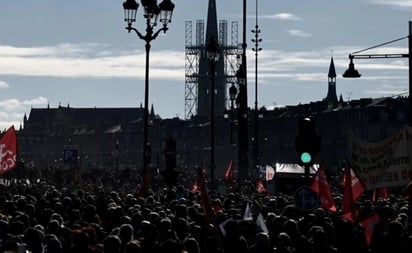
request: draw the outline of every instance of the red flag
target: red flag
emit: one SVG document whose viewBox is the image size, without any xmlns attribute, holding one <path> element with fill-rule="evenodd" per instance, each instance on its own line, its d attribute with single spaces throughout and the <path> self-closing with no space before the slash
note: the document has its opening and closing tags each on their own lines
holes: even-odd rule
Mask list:
<svg viewBox="0 0 412 253">
<path fill-rule="evenodd" d="M 373 233 L 373 228 L 376 223 L 380 220 L 378 215 L 376 214 L 374 214 L 361 221 L 362 226 L 364 227 L 364 231 L 366 239 L 368 245 L 369 247 L 370 243 Z"/>
<path fill-rule="evenodd" d="M 355 200 L 359 198 L 360 196 L 364 191 L 364 187 L 363 185 L 355 173 L 351 168 L 350 170 L 352 185 L 352 189 L 353 199 Z M 342 187 L 345 187 L 346 180 L 346 176 L 344 174 L 342 181 Z"/>
<path fill-rule="evenodd" d="M 330 191 L 330 187 L 328 182 L 327 179 L 325 171 L 324 166 L 321 164 L 317 173 L 310 186 L 310 188 L 319 194 L 320 199 L 322 207 L 327 210 L 334 212 L 337 210 L 332 196 Z"/>
<path fill-rule="evenodd" d="M 252 211 L 250 207 L 250 203 L 248 202 L 247 202 L 243 216 L 243 220 L 247 220 L 249 221 L 253 220 L 253 218 Z"/>
<path fill-rule="evenodd" d="M 386 187 L 382 187 L 384 188 L 378 188 L 374 189 L 374 191 L 372 197 L 372 201 L 374 202 L 381 198 L 385 200 L 389 198 L 388 192 Z"/>
<path fill-rule="evenodd" d="M 348 165 L 345 171 L 344 180 L 345 184 L 344 188 L 343 201 L 342 216 L 347 219 L 353 222 L 355 222 L 357 216 L 356 199 L 363 193 L 364 189 L 363 185 L 361 183 L 354 172 L 353 171 Z"/>
<path fill-rule="evenodd" d="M 12 170 L 16 167 L 17 163 L 17 142 L 16 133 L 14 127 L 15 126 L 11 126 L 4 134 L 2 138 L 0 140 L 0 175 Z"/>
<path fill-rule="evenodd" d="M 234 177 L 234 171 L 233 160 L 231 160 L 225 173 L 224 177 L 226 181 L 227 182 L 229 183 L 233 181 Z"/>
<path fill-rule="evenodd" d="M 198 178 L 197 183 L 200 190 L 202 205 L 204 213 L 206 220 L 209 224 L 215 224 L 215 214 L 205 185 L 204 178 L 203 170 L 199 167 L 198 170 Z"/>
<path fill-rule="evenodd" d="M 266 191 L 266 190 L 264 186 L 262 180 L 258 180 L 256 184 L 256 189 L 258 193 L 261 193 Z"/>
</svg>

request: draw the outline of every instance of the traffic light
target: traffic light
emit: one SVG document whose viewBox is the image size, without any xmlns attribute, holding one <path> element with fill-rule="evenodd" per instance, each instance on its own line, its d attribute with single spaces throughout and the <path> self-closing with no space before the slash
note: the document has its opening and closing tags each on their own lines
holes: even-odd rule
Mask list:
<svg viewBox="0 0 412 253">
<path fill-rule="evenodd" d="M 320 136 L 316 133 L 314 120 L 308 117 L 306 117 L 299 120 L 299 131 L 297 136 L 295 140 L 295 145 L 298 157 L 298 161 L 299 165 L 307 167 L 313 165 L 315 156 L 320 150 L 321 146 L 321 141 Z"/>
</svg>

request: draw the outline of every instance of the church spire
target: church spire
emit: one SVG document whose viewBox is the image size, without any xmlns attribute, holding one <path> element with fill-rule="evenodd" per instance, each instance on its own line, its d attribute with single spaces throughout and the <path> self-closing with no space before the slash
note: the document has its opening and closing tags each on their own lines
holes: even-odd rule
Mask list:
<svg viewBox="0 0 412 253">
<path fill-rule="evenodd" d="M 332 56 L 331 59 L 329 70 L 328 77 L 331 78 L 336 78 L 337 75 L 336 74 L 334 63 L 333 58 Z"/>
<path fill-rule="evenodd" d="M 331 103 L 336 104 L 338 100 L 337 101 L 336 88 L 336 72 L 334 64 L 333 57 L 331 57 L 330 65 L 328 75 L 328 91 L 327 96 L 325 99 L 326 101 Z"/>
<path fill-rule="evenodd" d="M 152 103 L 150 113 L 150 117 L 153 119 L 155 116 L 154 106 Z"/>
<path fill-rule="evenodd" d="M 217 15 L 216 4 L 216 0 L 209 0 L 207 18 L 206 37 L 205 45 L 208 45 L 209 41 L 213 35 L 216 38 L 218 38 L 218 34 Z"/>
</svg>

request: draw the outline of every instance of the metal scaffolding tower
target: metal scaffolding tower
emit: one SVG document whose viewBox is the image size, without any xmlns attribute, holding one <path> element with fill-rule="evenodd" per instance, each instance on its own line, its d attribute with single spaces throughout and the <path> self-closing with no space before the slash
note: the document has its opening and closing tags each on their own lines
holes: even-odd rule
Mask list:
<svg viewBox="0 0 412 253">
<path fill-rule="evenodd" d="M 185 28 L 185 110 L 185 119 L 189 119 L 194 116 L 198 115 L 198 94 L 199 72 L 199 62 L 202 54 L 205 50 L 205 43 L 204 20 L 196 20 L 196 41 L 193 43 L 192 21 L 186 21 Z M 219 23 L 219 45 L 224 58 L 224 82 L 226 91 L 224 108 L 227 108 L 229 103 L 228 93 L 228 89 L 232 83 L 236 84 L 236 72 L 239 67 L 240 61 L 240 57 L 242 50 L 241 46 L 238 42 L 238 21 L 231 21 L 231 40 L 229 45 L 228 42 L 228 20 L 221 20 Z"/>
</svg>

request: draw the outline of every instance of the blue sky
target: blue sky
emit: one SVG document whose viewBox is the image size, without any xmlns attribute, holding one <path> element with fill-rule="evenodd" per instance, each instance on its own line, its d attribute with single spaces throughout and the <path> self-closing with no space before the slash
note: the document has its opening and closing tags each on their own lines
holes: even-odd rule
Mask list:
<svg viewBox="0 0 412 253">
<path fill-rule="evenodd" d="M 13 124 L 18 127 L 25 113 L 29 115 L 31 108 L 45 108 L 48 104 L 55 109 L 58 105 L 74 107 L 136 107 L 143 103 L 145 58 L 144 43 L 133 34 L 128 34 L 124 28 L 122 0 L 0 0 L 0 129 L 5 129 Z M 262 40 L 258 63 L 258 86 L 259 106 L 273 107 L 321 100 L 327 95 L 327 76 L 330 58 L 333 54 L 337 73 L 337 95 L 342 95 L 345 100 L 366 97 L 378 97 L 395 95 L 408 91 L 408 64 L 407 59 L 355 60 L 356 68 L 363 74 L 361 79 L 343 79 L 341 75 L 347 67 L 349 53 L 408 35 L 408 21 L 412 19 L 412 1 L 408 0 L 258 0 L 258 19 Z M 164 118 L 184 117 L 185 59 L 185 21 L 206 20 L 208 0 L 173 0 L 176 6 L 169 31 L 153 41 L 150 59 L 150 104 L 154 103 L 155 111 Z M 254 107 L 254 60 L 251 29 L 255 27 L 255 0 L 247 0 L 247 22 L 249 106 Z M 217 0 L 218 20 L 239 21 L 239 42 L 241 42 L 242 20 L 242 0 Z M 364 53 L 408 53 L 407 39 Z M 134 26 L 144 31 L 141 7 L 138 11 L 138 21 Z"/>
</svg>

